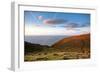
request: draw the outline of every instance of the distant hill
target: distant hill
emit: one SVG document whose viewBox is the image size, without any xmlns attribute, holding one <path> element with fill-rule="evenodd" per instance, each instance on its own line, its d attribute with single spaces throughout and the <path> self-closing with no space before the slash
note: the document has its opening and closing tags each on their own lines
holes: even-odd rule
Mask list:
<svg viewBox="0 0 100 73">
<path fill-rule="evenodd" d="M 24 49 L 25 53 L 37 52 L 40 52 L 44 50 L 45 48 L 49 48 L 49 46 L 45 45 L 36 44 L 30 43 L 25 41 L 24 43 L 25 47 L 24 45 L 25 49 L 25 51 Z"/>
<path fill-rule="evenodd" d="M 74 51 L 76 47 L 76 49 L 80 49 L 79 48 L 81 49 L 88 48 L 89 50 L 90 46 L 90 34 L 84 34 L 82 35 L 78 35 L 66 38 L 63 39 L 59 41 L 52 45 L 53 48 L 60 49 L 61 51 L 61 49 L 65 50 L 73 48 L 71 49 L 74 49 L 70 51 Z M 76 50 L 76 51 L 77 51 L 78 50 Z"/>
</svg>

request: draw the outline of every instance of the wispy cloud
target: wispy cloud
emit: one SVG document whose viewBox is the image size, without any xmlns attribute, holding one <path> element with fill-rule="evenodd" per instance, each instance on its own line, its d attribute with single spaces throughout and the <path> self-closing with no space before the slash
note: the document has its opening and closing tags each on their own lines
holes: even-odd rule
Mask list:
<svg viewBox="0 0 100 73">
<path fill-rule="evenodd" d="M 78 23 L 76 22 L 77 23 L 73 22 L 69 22 L 59 27 L 62 27 L 70 29 L 79 28 L 86 27 L 90 27 L 90 26 L 89 22 L 87 25 L 87 23 L 83 24 Z"/>
<path fill-rule="evenodd" d="M 81 26 L 77 23 L 68 23 L 64 26 L 67 28 L 76 28 Z"/>
<path fill-rule="evenodd" d="M 40 20 L 44 19 L 43 18 L 43 16 L 38 16 L 37 18 Z"/>
<path fill-rule="evenodd" d="M 25 26 L 25 35 L 29 36 L 32 35 L 65 35 L 69 36 L 81 34 L 88 33 L 90 32 L 90 28 L 88 27 L 81 27 L 70 29 L 63 28 L 59 27 L 42 27 L 32 26 L 34 27 L 29 26 Z"/>
</svg>

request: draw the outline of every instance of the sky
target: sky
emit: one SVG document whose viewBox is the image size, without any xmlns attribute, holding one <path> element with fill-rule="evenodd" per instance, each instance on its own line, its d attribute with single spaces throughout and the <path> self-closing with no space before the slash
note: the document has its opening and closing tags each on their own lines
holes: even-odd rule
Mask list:
<svg viewBox="0 0 100 73">
<path fill-rule="evenodd" d="M 62 12 L 45 12 L 39 11 L 41 12 L 37 11 L 24 11 L 24 17 L 25 31 L 25 35 L 27 36 L 42 35 L 66 35 L 68 36 L 82 34 L 89 33 L 90 31 L 90 14 L 78 13 L 70 13 L 64 12 L 66 13 Z"/>
</svg>

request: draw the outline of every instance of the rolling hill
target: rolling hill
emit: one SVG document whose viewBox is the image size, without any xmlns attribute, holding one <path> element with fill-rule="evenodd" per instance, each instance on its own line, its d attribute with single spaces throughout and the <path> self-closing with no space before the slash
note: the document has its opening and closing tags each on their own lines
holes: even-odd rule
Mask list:
<svg viewBox="0 0 100 73">
<path fill-rule="evenodd" d="M 76 48 L 76 51 L 79 51 L 77 49 L 81 49 L 80 50 L 88 48 L 89 50 L 90 48 L 90 34 L 82 34 L 84 35 L 80 35 L 69 37 L 70 38 L 65 38 L 59 41 L 52 45 L 52 47 L 58 49 L 63 50 L 61 49 L 65 50 L 69 50 L 68 49 L 71 51 L 74 51 Z"/>
</svg>

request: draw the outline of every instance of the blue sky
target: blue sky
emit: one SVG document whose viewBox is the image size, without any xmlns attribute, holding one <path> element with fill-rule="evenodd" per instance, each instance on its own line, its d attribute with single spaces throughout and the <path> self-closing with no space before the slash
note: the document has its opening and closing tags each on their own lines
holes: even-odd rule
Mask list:
<svg viewBox="0 0 100 73">
<path fill-rule="evenodd" d="M 84 31 L 82 30 L 87 30 L 87 32 L 89 32 L 90 22 L 90 14 L 78 13 L 66 13 L 62 12 L 64 13 L 58 12 L 44 12 L 30 11 L 24 11 L 24 17 L 25 27 L 27 27 L 26 32 L 28 33 L 26 34 L 27 36 L 29 32 L 29 34 L 34 35 L 35 28 L 38 29 L 36 28 L 41 27 L 40 29 L 42 30 L 43 27 L 43 31 L 52 31 L 51 33 L 53 32 L 53 30 L 60 28 L 61 32 L 63 32 L 62 28 L 63 29 L 65 30 L 66 28 L 68 32 L 69 31 L 71 30 L 76 32 L 75 33 L 75 34 L 78 33 L 78 34 L 82 32 Z M 44 32 L 40 32 L 36 30 L 36 33 L 40 33 L 41 34 L 45 33 L 49 33 L 49 32 Z M 79 29 L 78 31 L 75 29 Z M 70 28 L 70 30 L 68 29 Z"/>
</svg>

